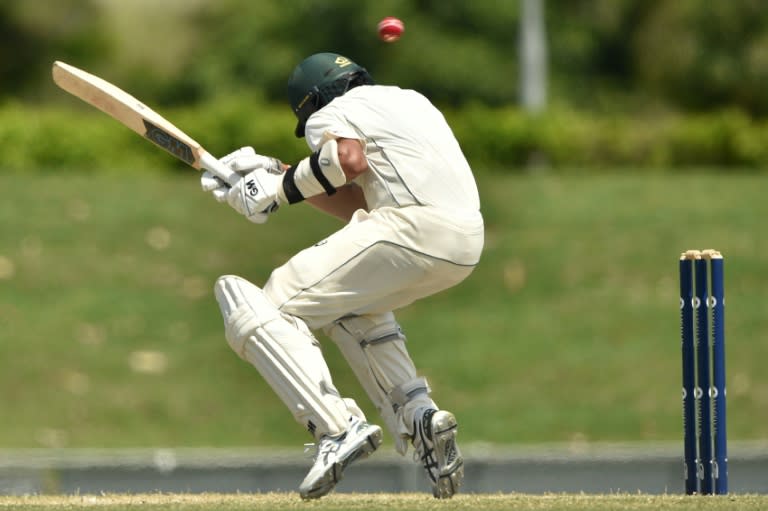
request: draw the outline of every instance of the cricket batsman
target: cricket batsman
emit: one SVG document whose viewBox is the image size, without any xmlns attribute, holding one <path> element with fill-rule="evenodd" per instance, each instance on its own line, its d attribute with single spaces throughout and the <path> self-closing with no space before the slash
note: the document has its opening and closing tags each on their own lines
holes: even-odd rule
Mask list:
<svg viewBox="0 0 768 511">
<path fill-rule="evenodd" d="M 430 385 L 418 372 L 407 348 L 406 338 L 392 311 L 464 281 L 479 262 L 485 236 L 477 188 L 470 166 L 443 115 L 424 96 L 415 91 L 375 84 L 368 71 L 348 58 L 334 53 L 317 53 L 297 65 L 288 82 L 289 103 L 298 120 L 294 135 L 306 138 L 311 154 L 294 165 L 285 165 L 275 158 L 257 154 L 250 146 L 239 149 L 220 160 L 243 177 L 230 187 L 207 171 L 201 177 L 202 187 L 254 223 L 262 224 L 280 208 L 303 202 L 346 222 L 336 233 L 301 251 L 273 271 L 262 288 L 236 275 L 220 276 L 215 285 L 215 295 L 224 320 L 226 338 L 233 351 L 256 368 L 289 409 L 296 421 L 313 435 L 317 451 L 313 465 L 298 489 L 303 499 L 319 498 L 333 490 L 350 464 L 373 453 L 382 442 L 382 428 L 369 422 L 357 404 L 337 391 L 313 331 L 321 331 L 337 345 L 377 409 L 401 456 L 412 446 L 415 460 L 422 464 L 436 498 L 451 498 L 463 481 L 463 458 L 456 442 L 457 420 L 451 412 L 440 409 L 430 396 Z M 441 338 L 427 339 L 439 351 Z"/>
</svg>

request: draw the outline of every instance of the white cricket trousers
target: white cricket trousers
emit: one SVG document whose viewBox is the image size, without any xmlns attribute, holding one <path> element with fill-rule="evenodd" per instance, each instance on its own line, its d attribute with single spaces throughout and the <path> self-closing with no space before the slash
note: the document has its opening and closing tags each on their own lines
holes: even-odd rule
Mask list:
<svg viewBox="0 0 768 511">
<path fill-rule="evenodd" d="M 483 220 L 480 212 L 456 214 L 426 206 L 409 206 L 402 208 L 383 207 L 369 212 L 358 210 L 347 225 L 327 238 L 293 256 L 288 262 L 274 270 L 264 287 L 264 293 L 280 311 L 302 318 L 312 330 L 322 328 L 345 316 L 386 313 L 453 286 L 465 279 L 479 262 L 484 240 Z"/>
</svg>

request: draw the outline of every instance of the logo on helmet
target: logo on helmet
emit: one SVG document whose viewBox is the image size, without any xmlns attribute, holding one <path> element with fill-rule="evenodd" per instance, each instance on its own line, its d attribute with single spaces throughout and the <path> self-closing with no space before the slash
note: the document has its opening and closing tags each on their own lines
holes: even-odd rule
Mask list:
<svg viewBox="0 0 768 511">
<path fill-rule="evenodd" d="M 352 64 L 352 61 L 347 58 L 342 56 L 338 56 L 335 60 L 335 64 L 342 68 Z"/>
</svg>

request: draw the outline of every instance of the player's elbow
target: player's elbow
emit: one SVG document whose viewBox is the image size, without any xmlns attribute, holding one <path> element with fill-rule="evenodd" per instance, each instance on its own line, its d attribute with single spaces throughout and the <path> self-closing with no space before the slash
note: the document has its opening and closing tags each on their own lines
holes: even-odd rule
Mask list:
<svg viewBox="0 0 768 511">
<path fill-rule="evenodd" d="M 337 141 L 338 147 L 338 152 L 339 162 L 345 175 L 350 182 L 361 174 L 368 170 L 368 164 L 362 147 L 360 141 L 351 139 L 340 139 Z"/>
</svg>

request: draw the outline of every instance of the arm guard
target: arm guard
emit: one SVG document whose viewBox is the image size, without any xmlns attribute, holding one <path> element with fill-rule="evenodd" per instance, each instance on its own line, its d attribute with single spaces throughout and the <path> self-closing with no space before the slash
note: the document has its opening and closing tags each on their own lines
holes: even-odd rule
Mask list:
<svg viewBox="0 0 768 511">
<path fill-rule="evenodd" d="M 307 198 L 324 192 L 328 195 L 335 193 L 337 188 L 346 183 L 346 177 L 341 167 L 338 156 L 337 143 L 335 139 L 331 139 L 321 146 L 319 150 L 285 171 L 282 183 L 278 190 L 281 202 L 292 204 L 299 202 Z"/>
</svg>

